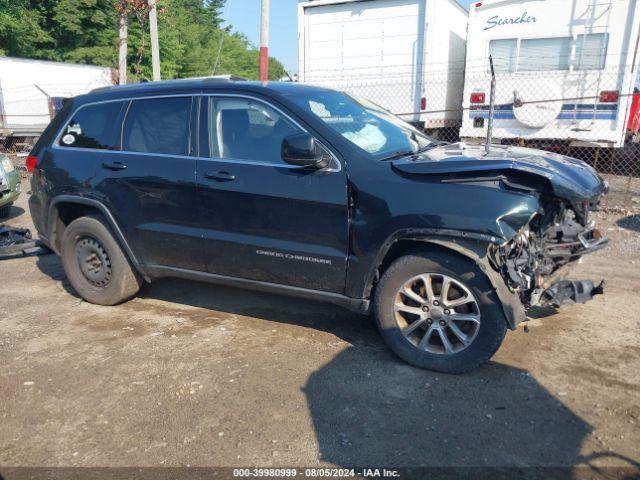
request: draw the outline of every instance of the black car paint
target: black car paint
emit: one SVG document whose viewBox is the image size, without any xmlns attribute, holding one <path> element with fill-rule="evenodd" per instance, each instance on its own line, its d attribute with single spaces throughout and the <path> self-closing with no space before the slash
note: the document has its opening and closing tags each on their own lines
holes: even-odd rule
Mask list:
<svg viewBox="0 0 640 480">
<path fill-rule="evenodd" d="M 172 275 L 239 284 L 249 284 L 269 290 L 305 295 L 313 293 L 351 308 L 366 309 L 377 270 L 389 249 L 399 240 L 422 241 L 457 251 L 476 260 L 489 275 L 512 328 L 525 317 L 517 297 L 505 288 L 501 278 L 486 263 L 486 245 L 506 243 L 540 208 L 538 193 L 511 187 L 499 178 L 507 169 L 547 182 L 569 201 L 587 201 L 600 195 L 605 185 L 586 164 L 571 166 L 561 159 L 530 150 L 528 164 L 503 159 L 488 160 L 466 156 L 464 150 L 448 156 L 447 161 L 434 161 L 426 154 L 394 161 L 377 161 L 291 101 L 291 97 L 317 88 L 294 84 L 194 80 L 145 84 L 99 90 L 71 101 L 48 127 L 32 153 L 40 158 L 33 176 L 30 206 L 37 230 L 55 248 L 56 207 L 62 201 L 95 205 L 106 215 L 137 268 L 148 279 Z M 192 95 L 202 99 L 215 95 L 245 95 L 264 101 L 282 111 L 317 138 L 335 156 L 336 168 L 316 171 L 210 159 L 204 135 L 204 114 L 194 115 L 192 155 L 183 157 L 153 156 L 116 151 L 89 151 L 51 147 L 73 110 L 90 103 L 158 96 Z M 457 181 L 459 173 L 467 177 L 481 172 L 479 181 Z M 121 171 L 103 167 L 117 161 L 127 166 Z"/>
</svg>

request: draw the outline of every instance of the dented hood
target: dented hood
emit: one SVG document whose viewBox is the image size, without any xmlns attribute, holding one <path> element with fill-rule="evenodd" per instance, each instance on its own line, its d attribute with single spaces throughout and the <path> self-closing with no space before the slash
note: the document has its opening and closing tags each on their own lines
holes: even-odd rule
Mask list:
<svg viewBox="0 0 640 480">
<path fill-rule="evenodd" d="M 467 176 L 499 175 L 514 171 L 535 175 L 548 180 L 555 195 L 573 201 L 590 200 L 607 192 L 609 186 L 592 168 L 583 161 L 549 152 L 526 148 L 496 145 L 491 147 L 491 152 L 487 156 L 483 146 L 458 143 L 434 148 L 423 153 L 393 161 L 393 168 L 405 174 L 430 175 L 462 174 Z"/>
</svg>

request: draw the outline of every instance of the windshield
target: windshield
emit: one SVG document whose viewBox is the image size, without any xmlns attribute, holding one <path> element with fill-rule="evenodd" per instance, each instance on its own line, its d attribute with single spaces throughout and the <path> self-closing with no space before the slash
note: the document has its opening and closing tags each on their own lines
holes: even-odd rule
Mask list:
<svg viewBox="0 0 640 480">
<path fill-rule="evenodd" d="M 380 107 L 366 100 L 335 91 L 319 91 L 303 95 L 293 95 L 289 98 L 297 104 L 326 123 L 329 127 L 358 147 L 382 160 L 398 156 L 416 153 L 435 145 L 434 141 L 407 123 Z"/>
</svg>

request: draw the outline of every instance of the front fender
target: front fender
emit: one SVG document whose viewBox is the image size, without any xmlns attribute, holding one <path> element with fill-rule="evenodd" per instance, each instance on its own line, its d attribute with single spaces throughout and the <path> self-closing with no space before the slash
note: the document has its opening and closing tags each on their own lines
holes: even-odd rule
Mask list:
<svg viewBox="0 0 640 480">
<path fill-rule="evenodd" d="M 416 244 L 433 245 L 453 251 L 468 258 L 477 264 L 489 280 L 501 304 L 509 328 L 513 330 L 522 322 L 526 320 L 526 312 L 518 295 L 510 290 L 505 283 L 501 275 L 492 268 L 487 257 L 488 246 L 493 243 L 499 244 L 500 240 L 494 237 L 493 240 L 480 237 L 476 234 L 465 232 L 444 232 L 407 231 L 398 232 L 390 238 L 381 251 L 373 269 L 368 276 L 368 290 L 364 296 L 368 296 L 379 268 L 392 246 L 399 241 L 408 241 Z"/>
<path fill-rule="evenodd" d="M 491 283 L 500 302 L 507 322 L 510 329 L 515 330 L 520 323 L 526 320 L 526 311 L 518 295 L 508 288 L 501 275 L 492 268 L 487 257 L 487 249 L 488 245 L 477 241 L 473 241 L 454 239 L 445 239 L 432 238 L 428 239 L 424 239 L 425 242 L 441 246 L 461 254 L 474 261 L 485 274 Z"/>
</svg>

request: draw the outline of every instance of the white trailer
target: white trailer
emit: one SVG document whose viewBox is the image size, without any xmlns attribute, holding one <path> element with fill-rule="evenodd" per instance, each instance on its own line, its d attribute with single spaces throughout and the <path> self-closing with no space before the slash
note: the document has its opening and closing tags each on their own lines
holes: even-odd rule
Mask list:
<svg viewBox="0 0 640 480">
<path fill-rule="evenodd" d="M 468 12 L 453 0 L 299 0 L 298 9 L 299 44 L 299 81 L 342 90 L 370 100 L 411 122 L 423 124 L 426 129 L 460 126 L 461 117 L 460 108 L 463 88 L 466 35 Z"/>
<path fill-rule="evenodd" d="M 567 144 L 571 146 L 623 147 L 637 73 L 640 17 L 640 2 L 635 0 L 485 0 L 471 6 L 467 43 L 466 75 L 463 102 L 465 111 L 460 136 L 464 139 L 477 139 L 486 137 L 489 111 L 489 55 L 493 57 L 497 83 L 493 138 L 510 141 L 521 139 L 541 144 Z"/>
<path fill-rule="evenodd" d="M 113 84 L 111 71 L 108 67 L 89 66 L 37 60 L 3 57 L 0 61 L 0 137 L 26 138 L 39 136 L 59 107 L 62 99 L 86 93 L 93 89 Z"/>
</svg>

